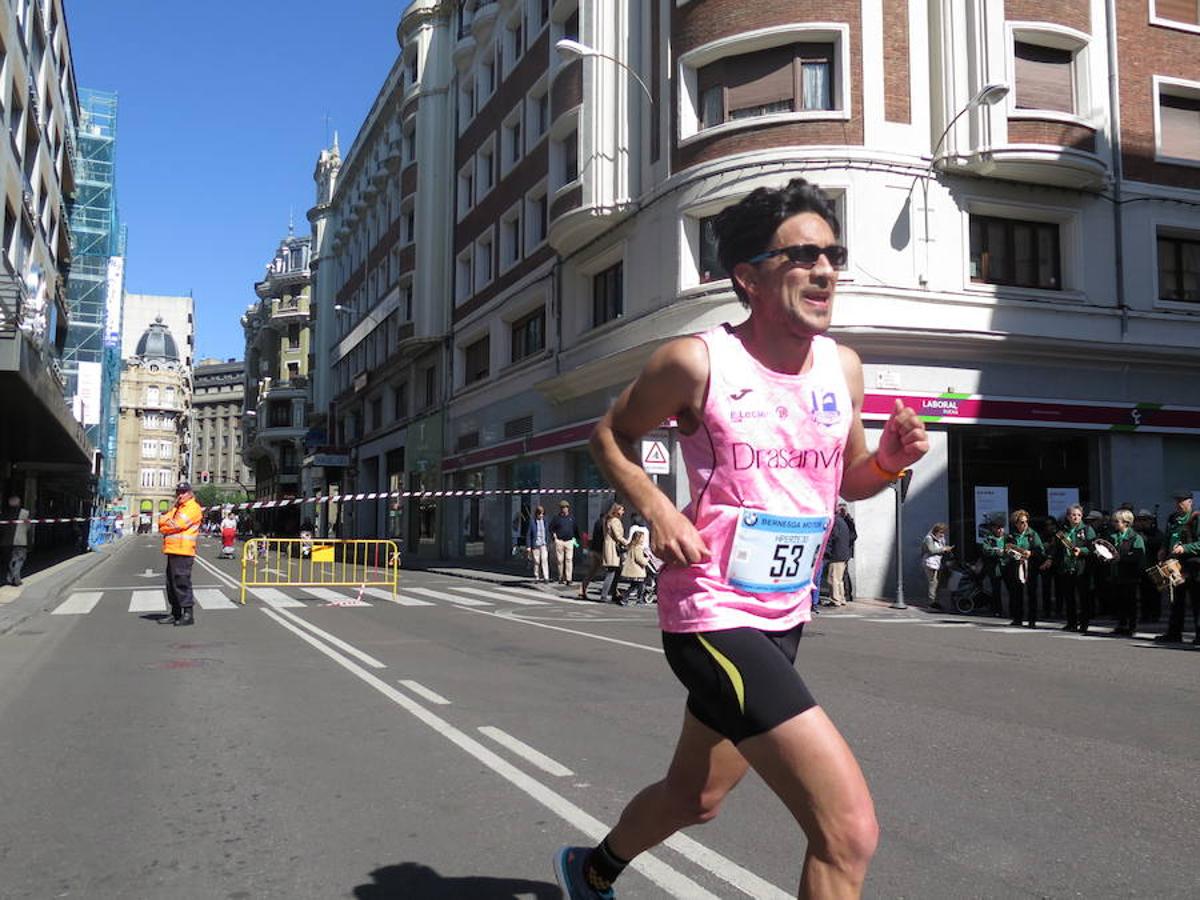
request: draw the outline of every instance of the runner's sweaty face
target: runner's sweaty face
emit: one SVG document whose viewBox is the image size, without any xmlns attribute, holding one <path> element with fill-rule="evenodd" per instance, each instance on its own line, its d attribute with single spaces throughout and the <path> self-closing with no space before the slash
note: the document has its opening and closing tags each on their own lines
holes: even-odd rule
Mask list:
<svg viewBox="0 0 1200 900">
<path fill-rule="evenodd" d="M 797 337 L 806 339 L 815 334 L 823 334 L 830 326 L 838 273 L 823 253 L 810 269 L 788 261 L 787 255 L 779 254 L 754 265 L 754 285 L 751 307 L 753 312 Z M 825 247 L 838 243 L 833 231 L 825 220 L 815 213 L 805 212 L 791 217 L 783 222 L 776 231 L 767 249 L 807 244 Z"/>
</svg>

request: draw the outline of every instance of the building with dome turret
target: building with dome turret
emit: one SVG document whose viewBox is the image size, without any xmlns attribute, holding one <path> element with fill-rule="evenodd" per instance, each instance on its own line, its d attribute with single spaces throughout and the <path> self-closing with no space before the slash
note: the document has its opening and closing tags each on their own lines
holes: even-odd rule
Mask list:
<svg viewBox="0 0 1200 900">
<path fill-rule="evenodd" d="M 141 333 L 131 354 L 123 362 L 120 390 L 117 467 L 122 506 L 128 511 L 128 521 L 135 527 L 154 530 L 158 516 L 170 508 L 175 485 L 188 472 L 188 421 L 191 397 L 190 370 L 176 338 L 162 317 L 158 316 Z"/>
</svg>

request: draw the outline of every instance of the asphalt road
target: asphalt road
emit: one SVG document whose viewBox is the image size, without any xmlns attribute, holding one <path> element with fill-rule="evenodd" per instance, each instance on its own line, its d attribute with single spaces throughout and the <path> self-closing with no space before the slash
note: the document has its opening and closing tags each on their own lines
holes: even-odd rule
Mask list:
<svg viewBox="0 0 1200 900">
<path fill-rule="evenodd" d="M 617 608 L 433 573 L 403 573 L 400 604 L 365 594 L 366 606 L 332 605 L 358 592 L 339 588 L 319 599 L 299 587 L 283 592 L 297 607 L 255 598 L 236 607 L 235 564 L 215 561 L 216 545 L 204 540 L 194 583 L 206 591 L 193 629 L 171 628 L 150 608 L 161 585 L 161 558 L 154 538 L 128 538 L 110 558 L 45 596 L 34 614 L 0 637 L 0 898 L 558 898 L 549 859 L 559 844 L 592 842 L 614 821 L 627 797 L 663 772 L 682 714 L 683 695 L 660 653 L 654 610 Z M 823 614 L 805 633 L 797 666 L 856 751 L 871 784 L 884 834 L 865 891 L 870 897 L 1195 897 L 1200 833 L 1200 651 L 1089 637 L 853 604 L 849 613 Z M 804 839 L 777 800 L 752 776 L 738 788 L 719 818 L 639 860 L 618 884 L 620 897 L 786 897 L 795 893 Z"/>
</svg>

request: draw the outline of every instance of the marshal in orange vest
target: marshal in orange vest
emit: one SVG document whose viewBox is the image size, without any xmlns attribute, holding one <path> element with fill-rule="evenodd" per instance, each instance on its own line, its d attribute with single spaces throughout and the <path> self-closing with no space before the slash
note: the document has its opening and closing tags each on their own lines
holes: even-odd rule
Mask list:
<svg viewBox="0 0 1200 900">
<path fill-rule="evenodd" d="M 174 506 L 159 519 L 159 530 L 163 535 L 163 553 L 169 555 L 195 556 L 203 513 L 193 494 L 189 491 L 177 497 Z"/>
</svg>

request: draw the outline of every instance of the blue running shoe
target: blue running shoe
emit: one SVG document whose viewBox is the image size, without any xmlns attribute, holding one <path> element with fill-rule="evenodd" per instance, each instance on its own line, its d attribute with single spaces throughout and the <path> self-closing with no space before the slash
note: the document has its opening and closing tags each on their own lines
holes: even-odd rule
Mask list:
<svg viewBox="0 0 1200 900">
<path fill-rule="evenodd" d="M 590 885 L 584 871 L 584 863 L 590 852 L 590 847 L 567 846 L 560 849 L 555 855 L 554 864 L 556 878 L 565 895 L 566 900 L 614 900 L 615 895 L 611 887 L 598 889 Z"/>
</svg>

